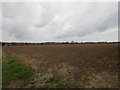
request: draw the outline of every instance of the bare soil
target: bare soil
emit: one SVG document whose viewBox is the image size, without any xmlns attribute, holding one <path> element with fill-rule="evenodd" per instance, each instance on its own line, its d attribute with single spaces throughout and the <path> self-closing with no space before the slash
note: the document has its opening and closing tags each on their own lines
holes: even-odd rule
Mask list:
<svg viewBox="0 0 120 90">
<path fill-rule="evenodd" d="M 62 81 L 68 84 L 72 87 L 89 88 L 114 88 L 118 87 L 118 45 L 116 44 L 67 44 L 65 45 L 36 45 L 16 46 L 7 46 L 3 47 L 3 51 L 4 51 L 17 58 L 19 62 L 26 64 L 28 67 L 32 68 L 37 71 L 40 71 L 43 75 L 42 77 L 38 72 L 38 77 L 33 79 L 37 80 L 35 81 L 42 80 L 46 77 L 47 78 L 53 77 L 54 76 L 58 78 Z M 37 87 L 40 83 L 36 82 L 38 83 L 35 83 L 35 87 Z M 12 84 L 14 88 L 13 81 L 12 83 Z"/>
</svg>

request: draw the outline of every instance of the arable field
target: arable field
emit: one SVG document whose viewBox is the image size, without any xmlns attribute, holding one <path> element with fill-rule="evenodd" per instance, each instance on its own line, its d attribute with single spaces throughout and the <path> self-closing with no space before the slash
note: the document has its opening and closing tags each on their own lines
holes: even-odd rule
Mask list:
<svg viewBox="0 0 120 90">
<path fill-rule="evenodd" d="M 117 88 L 118 86 L 118 44 L 69 44 L 63 45 L 36 45 L 16 46 L 4 46 L 3 48 L 3 52 L 4 52 L 15 58 L 16 62 L 24 65 L 34 71 L 34 74 L 28 79 L 30 80 L 21 79 L 15 80 L 11 80 L 9 84 L 4 86 L 5 87 L 15 87 L 34 88 L 61 88 Z M 5 59 L 5 54 L 3 54 L 3 61 L 7 59 Z M 18 69 L 18 71 L 16 72 L 18 72 L 22 69 Z M 3 62 L 3 66 L 4 68 L 4 64 Z"/>
</svg>

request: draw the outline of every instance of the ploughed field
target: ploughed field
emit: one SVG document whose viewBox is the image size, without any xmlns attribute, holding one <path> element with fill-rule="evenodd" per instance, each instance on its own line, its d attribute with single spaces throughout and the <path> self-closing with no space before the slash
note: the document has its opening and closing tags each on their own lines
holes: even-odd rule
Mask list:
<svg viewBox="0 0 120 90">
<path fill-rule="evenodd" d="M 109 88 L 113 88 L 118 87 L 118 44 L 66 44 L 63 45 L 36 45 L 16 46 L 7 46 L 3 47 L 3 51 L 7 53 L 16 58 L 18 62 L 23 63 L 30 68 L 34 69 L 37 76 L 34 76 L 33 78 L 34 84 L 34 88 L 38 88 L 38 87 L 46 84 L 50 87 L 57 87 L 55 86 L 57 82 L 53 82 L 56 80 L 47 80 L 53 77 L 57 78 L 61 82 L 66 85 L 70 87 L 86 88 L 105 88 L 105 87 Z M 24 87 L 28 87 L 31 85 L 27 85 Z M 61 85 L 63 84 L 59 84 L 58 87 Z M 46 82 L 47 81 L 48 81 L 50 82 Z"/>
</svg>

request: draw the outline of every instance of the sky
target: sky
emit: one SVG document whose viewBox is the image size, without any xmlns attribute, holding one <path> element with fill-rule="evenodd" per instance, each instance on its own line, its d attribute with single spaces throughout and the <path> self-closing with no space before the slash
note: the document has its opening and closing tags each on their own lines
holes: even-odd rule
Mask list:
<svg viewBox="0 0 120 90">
<path fill-rule="evenodd" d="M 54 42 L 59 41 L 77 41 L 81 42 L 88 41 L 106 41 L 104 42 L 111 41 L 118 41 L 118 3 L 116 2 L 5 2 L 3 3 L 2 4 L 2 41 L 15 42 L 23 41 L 27 42 L 46 42 L 50 41 Z"/>
</svg>

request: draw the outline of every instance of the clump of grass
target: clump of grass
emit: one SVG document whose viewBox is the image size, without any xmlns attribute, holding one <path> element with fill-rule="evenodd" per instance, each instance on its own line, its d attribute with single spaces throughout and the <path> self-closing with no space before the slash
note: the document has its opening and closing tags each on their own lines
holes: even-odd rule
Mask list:
<svg viewBox="0 0 120 90">
<path fill-rule="evenodd" d="M 34 80 L 34 78 L 31 79 Z"/>
<path fill-rule="evenodd" d="M 35 76 L 33 77 L 38 78 L 38 75 L 36 74 L 33 75 Z"/>
<path fill-rule="evenodd" d="M 43 81 L 40 81 L 40 83 L 43 83 Z"/>
<path fill-rule="evenodd" d="M 29 77 L 33 75 L 34 70 L 33 70 L 30 68 L 29 68 L 23 64 L 17 62 L 16 59 L 8 54 L 5 54 L 6 56 L 4 60 L 3 59 L 4 62 L 2 64 L 2 70 L 3 68 L 2 73 L 3 76 L 2 77 L 3 84 L 2 82 L 3 86 L 3 87 L 9 84 L 11 82 L 9 81 L 21 79 L 25 80 L 23 79 L 28 79 Z"/>
<path fill-rule="evenodd" d="M 40 87 L 41 88 L 49 88 L 49 85 L 47 84 Z"/>
<path fill-rule="evenodd" d="M 42 86 L 39 85 L 37 88 L 49 88 L 49 86 L 50 85 L 46 84 Z"/>
<path fill-rule="evenodd" d="M 42 76 L 42 74 L 39 75 Z"/>
<path fill-rule="evenodd" d="M 40 70 L 37 70 L 37 73 L 40 73 Z"/>
<path fill-rule="evenodd" d="M 52 78 L 48 78 L 50 79 L 45 82 L 46 83 L 57 83 L 59 80 L 54 77 L 50 77 Z"/>
<path fill-rule="evenodd" d="M 91 88 L 95 88 L 93 85 Z"/>
<path fill-rule="evenodd" d="M 74 88 L 79 88 L 79 86 L 74 86 Z"/>
<path fill-rule="evenodd" d="M 85 81 L 89 81 L 89 78 L 84 77 L 84 79 Z"/>
<path fill-rule="evenodd" d="M 41 88 L 40 84 L 37 88 Z"/>
<path fill-rule="evenodd" d="M 58 69 L 62 69 L 62 66 L 61 65 L 57 65 Z"/>
<path fill-rule="evenodd" d="M 31 84 L 35 84 L 36 81 L 32 81 L 34 82 L 31 82 Z"/>
<path fill-rule="evenodd" d="M 46 79 L 47 78 L 42 79 L 45 81 Z"/>
<path fill-rule="evenodd" d="M 67 84 L 57 83 L 56 86 L 56 88 L 69 88 L 71 87 Z"/>
<path fill-rule="evenodd" d="M 31 88 L 35 88 L 35 86 L 33 85 L 31 86 L 29 87 Z"/>
<path fill-rule="evenodd" d="M 30 81 L 26 81 L 20 86 L 23 87 L 24 87 L 28 85 L 29 83 L 30 85 Z"/>
</svg>

